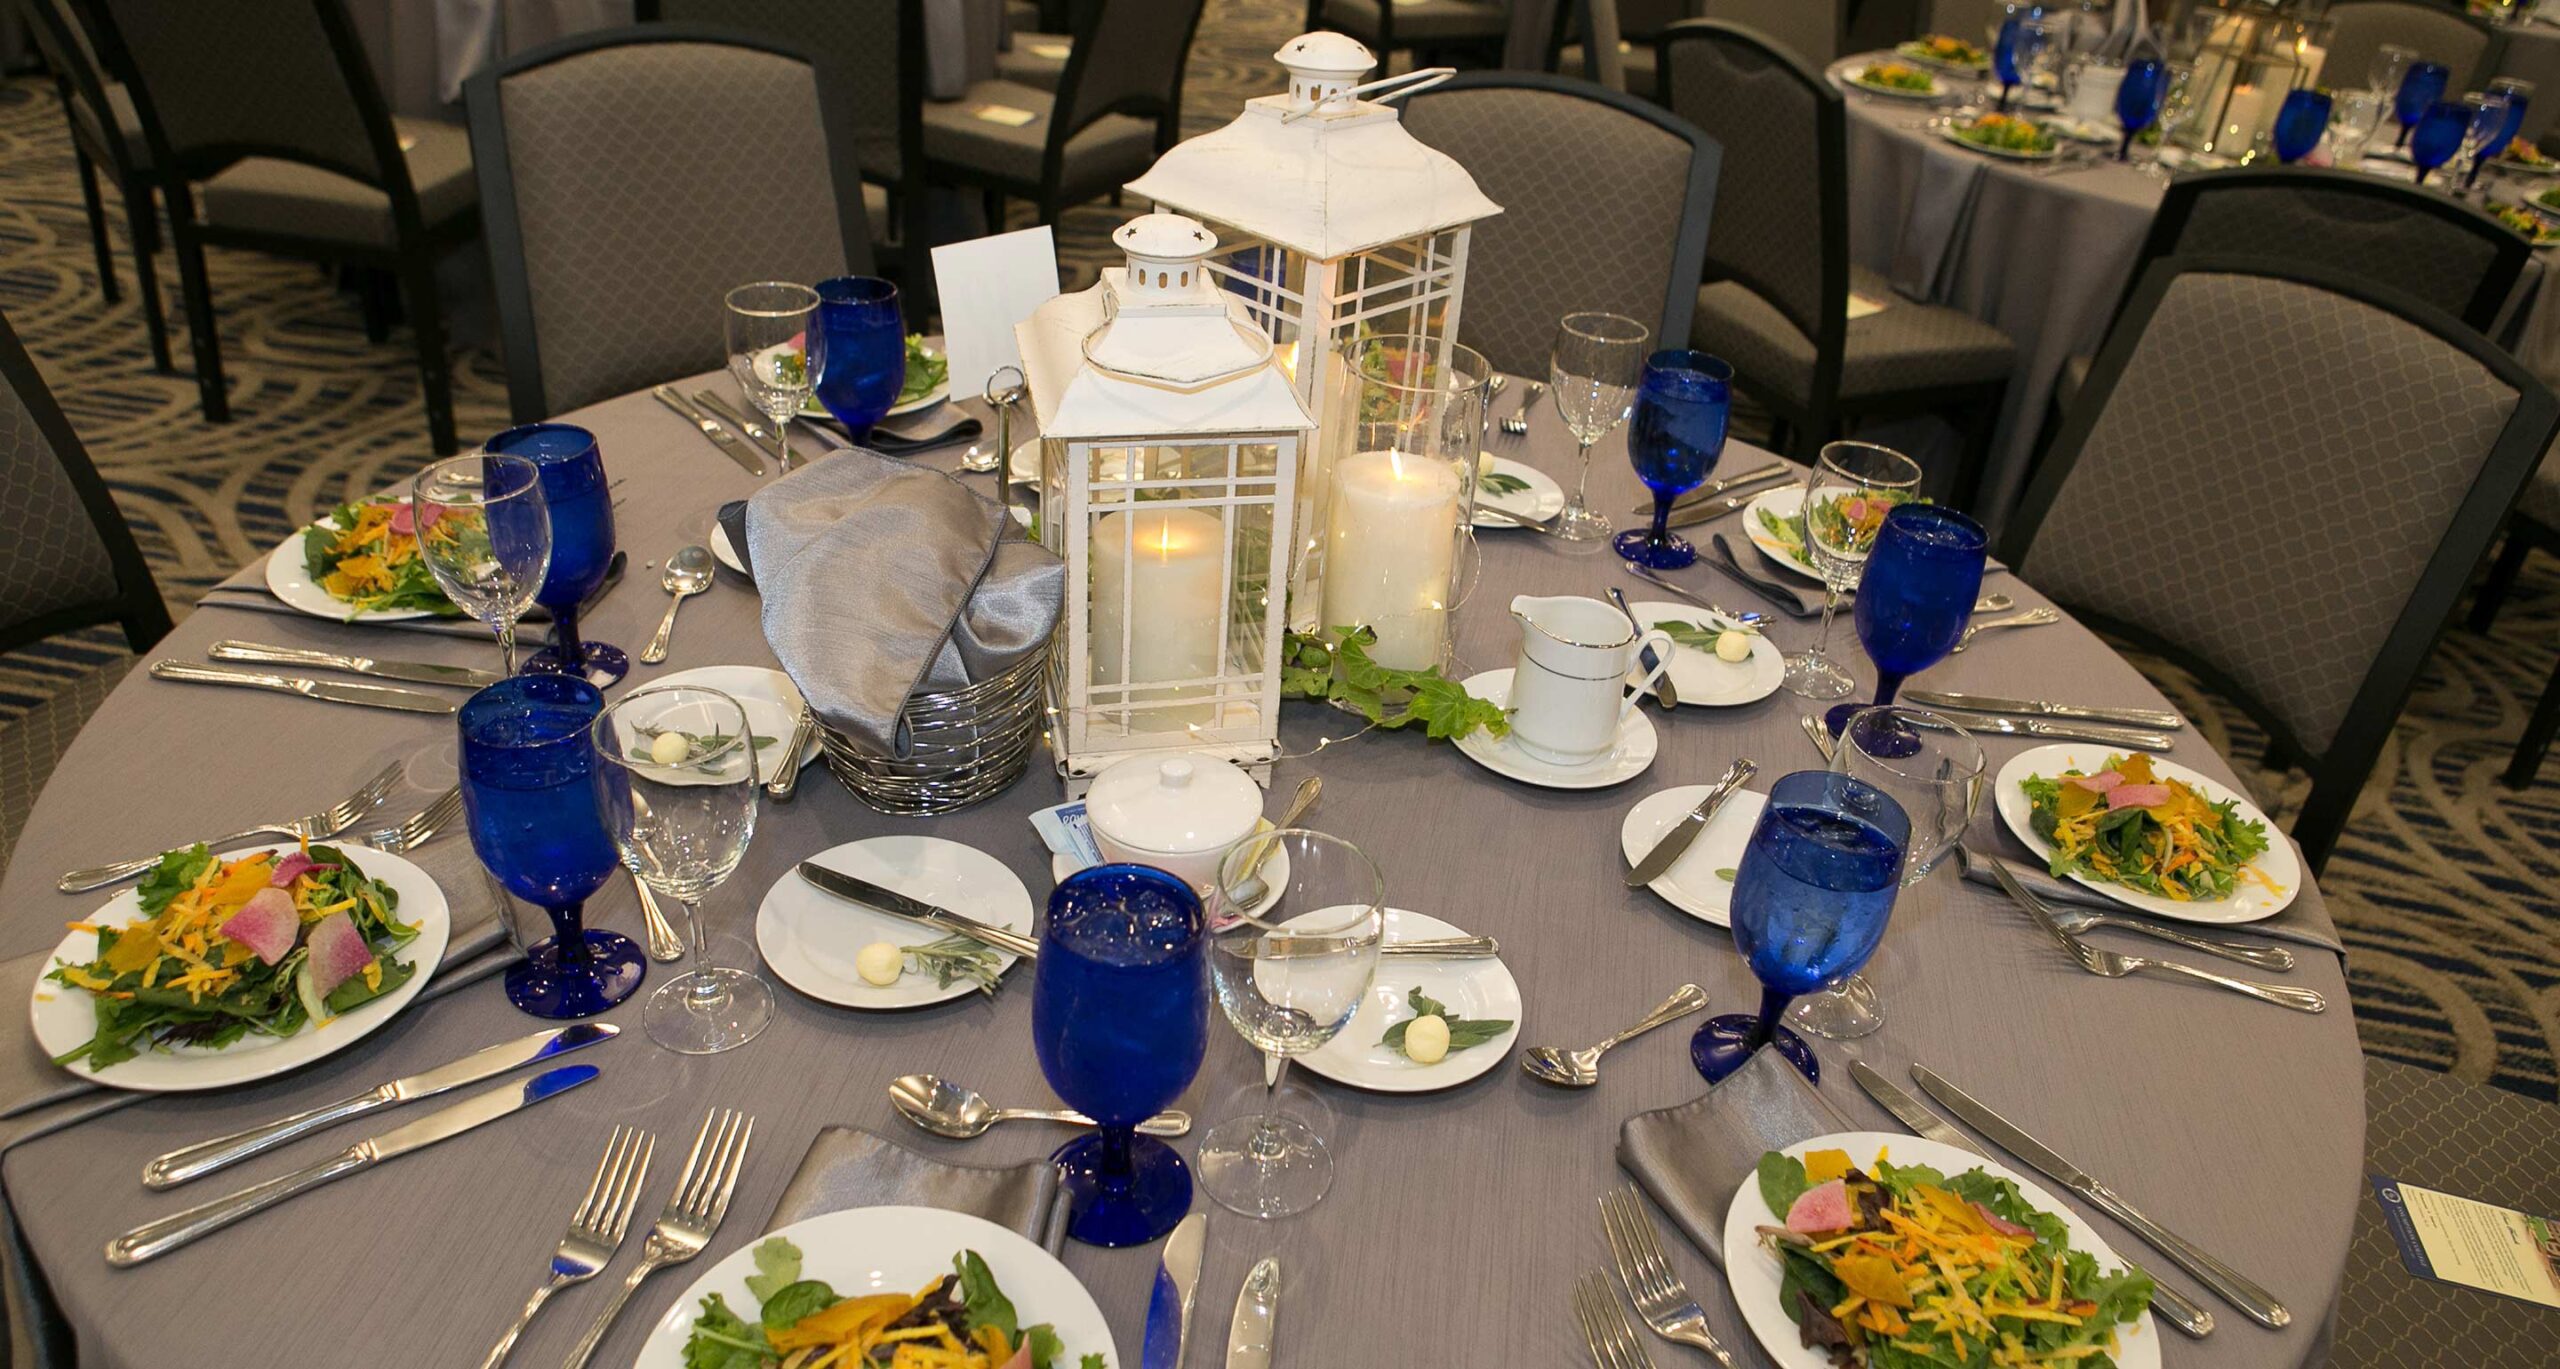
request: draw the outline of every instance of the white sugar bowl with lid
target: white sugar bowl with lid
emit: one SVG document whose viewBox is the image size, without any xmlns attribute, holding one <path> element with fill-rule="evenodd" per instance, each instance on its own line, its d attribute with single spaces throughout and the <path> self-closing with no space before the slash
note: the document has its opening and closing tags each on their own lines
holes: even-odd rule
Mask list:
<svg viewBox="0 0 2560 1369">
<path fill-rule="evenodd" d="M 1211 755 L 1188 753 L 1169 756 L 1132 757 L 1097 774 L 1085 798 L 1088 822 L 1103 856 L 1110 861 L 1150 865 L 1178 876 L 1206 898 L 1213 888 L 1226 850 L 1255 830 L 1262 817 L 1264 791 L 1238 767 Z"/>
</svg>

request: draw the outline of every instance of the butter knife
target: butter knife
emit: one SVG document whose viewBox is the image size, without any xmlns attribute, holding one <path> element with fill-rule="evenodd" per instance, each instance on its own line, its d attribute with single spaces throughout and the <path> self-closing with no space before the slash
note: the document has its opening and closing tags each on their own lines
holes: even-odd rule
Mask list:
<svg viewBox="0 0 2560 1369">
<path fill-rule="evenodd" d="M 1731 795 L 1757 773 L 1756 763 L 1748 758 L 1737 758 L 1691 811 L 1664 834 L 1624 878 L 1629 888 L 1644 887 L 1661 878 L 1688 849 Z"/>
<path fill-rule="evenodd" d="M 692 399 L 720 421 L 746 435 L 749 441 L 777 461 L 781 470 L 788 472 L 796 468 L 797 454 L 762 424 L 728 403 L 710 389 L 693 391 Z"/>
<path fill-rule="evenodd" d="M 651 395 L 689 421 L 695 424 L 712 443 L 751 475 L 762 476 L 765 472 L 754 451 L 741 448 L 741 439 L 667 385 L 662 384 L 652 388 Z"/>
<path fill-rule="evenodd" d="M 2183 727 L 2183 719 L 2174 711 L 2112 706 L 2089 706 L 1921 689 L 1904 690 L 1903 697 L 1922 706 L 1977 712 L 2074 720 L 2173 730 Z"/>
<path fill-rule="evenodd" d="M 299 666 L 415 683 L 480 688 L 498 682 L 505 677 L 497 673 L 465 667 L 425 663 L 393 661 L 298 648 L 278 647 L 236 640 L 222 640 L 207 649 L 210 659 L 228 662 Z"/>
<path fill-rule="evenodd" d="M 1265 1257 L 1254 1265 L 1241 1285 L 1230 1326 L 1225 1369 L 1269 1369 L 1274 1351 L 1277 1302 L 1281 1289 L 1280 1266 L 1276 1257 Z"/>
<path fill-rule="evenodd" d="M 476 1128 L 593 1080 L 600 1072 L 592 1065 L 561 1066 L 521 1083 L 497 1086 L 352 1146 L 315 1165 L 264 1182 L 133 1229 L 107 1242 L 106 1261 L 115 1268 L 131 1268 L 242 1220 L 294 1196 Z"/>
<path fill-rule="evenodd" d="M 1851 1072 L 1856 1081 L 1873 1099 L 1918 1136 L 1978 1156 L 1990 1158 L 1964 1134 L 1863 1061 L 1851 1061 Z M 2212 1314 L 2204 1307 L 2155 1279 L 2151 1307 L 2180 1331 L 2201 1338 L 2215 1329 Z M 2128 1260 L 2127 1268 L 2147 1274 L 2141 1267 Z"/>
<path fill-rule="evenodd" d="M 999 927 L 992 926 L 806 860 L 796 867 L 803 878 L 819 890 L 844 900 L 923 923 L 974 940 L 995 949 L 1026 958 L 1037 956 L 1037 942 L 1033 938 Z"/>
<path fill-rule="evenodd" d="M 2173 750 L 2174 739 L 2163 733 L 2140 731 L 2101 723 L 2061 722 L 2035 718 L 2017 719 L 1993 715 L 1974 715 L 1952 720 L 1971 732 L 2012 736 L 2026 736 L 2049 740 L 2079 740 L 2150 751 Z M 1906 719 L 1918 727 L 1942 731 L 1935 723 L 1914 716 Z"/>
<path fill-rule="evenodd" d="M 1187 1341 L 1197 1283 L 1205 1246 L 1206 1213 L 1195 1213 L 1184 1218 L 1168 1236 L 1153 1283 L 1143 1334 L 1140 1369 L 1180 1369 Z"/>
<path fill-rule="evenodd" d="M 258 1126 L 168 1152 L 146 1163 L 142 1180 L 148 1188 L 162 1191 L 224 1169 L 315 1131 L 382 1109 L 426 1098 L 614 1038 L 621 1029 L 616 1025 L 586 1023 L 540 1031 L 486 1048 L 435 1068 L 381 1084 L 370 1090 Z"/>
<path fill-rule="evenodd" d="M 2270 1292 L 2199 1247 L 2160 1226 L 2100 1182 L 1962 1090 L 1920 1064 L 1913 1065 L 1912 1076 L 1927 1095 L 2002 1148 L 2113 1217 L 2215 1293 L 2264 1326 L 2280 1329 L 2291 1322 L 2291 1312 Z"/>
<path fill-rule="evenodd" d="M 1679 497 L 1672 506 L 1674 517 L 1700 505 L 1729 490 L 1785 476 L 1793 469 L 1785 461 L 1773 461 L 1767 465 L 1712 481 Z M 1634 508 L 1631 512 L 1650 516 L 1653 506 L 1648 504 Z"/>
<path fill-rule="evenodd" d="M 399 687 L 322 681 L 212 665 L 201 665 L 164 659 L 153 662 L 149 673 L 157 679 L 246 687 L 297 695 L 337 703 L 450 716 L 456 712 L 459 704 L 452 698 Z"/>
</svg>

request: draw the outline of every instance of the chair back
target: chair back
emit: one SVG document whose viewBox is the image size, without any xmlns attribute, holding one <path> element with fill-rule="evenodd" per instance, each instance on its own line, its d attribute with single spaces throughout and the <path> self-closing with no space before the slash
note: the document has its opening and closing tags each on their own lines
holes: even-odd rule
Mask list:
<svg viewBox="0 0 2560 1369">
<path fill-rule="evenodd" d="M 1812 66 L 1826 66 L 1840 55 L 1846 18 L 1847 0 L 1705 0 L 1698 17 L 1753 29 Z"/>
<path fill-rule="evenodd" d="M 2315 786 L 2293 829 L 2315 873 L 2327 856 L 2428 652 L 2468 578 L 2560 425 L 2560 399 L 2487 339 L 2417 298 L 2333 269 L 2210 255 L 2161 259 L 2150 267 L 2101 354 L 2053 452 L 2006 528 L 2001 553 L 2025 579 L 2081 612 L 2188 666 L 2259 718 L 2279 744 L 2309 758 Z"/>
<path fill-rule="evenodd" d="M 1927 32 L 1954 37 L 1987 47 L 1996 29 L 2006 17 L 2006 0 L 1930 0 Z"/>
<path fill-rule="evenodd" d="M 909 165 L 921 166 L 922 26 L 918 0 L 637 0 L 637 19 L 713 27 L 767 38 L 809 51 L 836 85 L 829 96 L 843 107 L 865 178 L 884 185 L 900 184 Z M 912 69 L 901 60 L 911 40 L 916 50 Z"/>
<path fill-rule="evenodd" d="M 0 522 L 12 535 L 0 540 L 0 652 L 53 635 L 106 622 L 119 622 L 133 651 L 145 651 L 169 631 L 172 622 L 129 528 L 93 464 L 12 328 L 0 317 Z"/>
<path fill-rule="evenodd" d="M 659 24 L 576 36 L 517 55 L 466 83 L 466 100 L 516 421 L 531 421 L 724 363 L 722 298 L 731 287 L 759 280 L 815 281 L 850 271 L 868 274 L 873 262 L 851 135 L 831 82 L 803 51 L 732 32 Z"/>
<path fill-rule="evenodd" d="M 67 7 L 67 0 L 20 0 L 27 30 L 48 70 L 54 74 L 74 119 L 73 132 L 91 158 L 104 160 L 121 180 L 140 168 L 133 167 L 108 90 L 111 82 L 80 19 Z"/>
<path fill-rule="evenodd" d="M 1045 156 L 1052 168 L 1061 160 L 1066 142 L 1096 121 L 1114 112 L 1158 121 L 1160 151 L 1179 138 L 1179 109 L 1189 49 L 1206 0 L 1117 0 L 1107 4 L 1073 7 L 1075 26 L 1071 50 L 1056 91 Z"/>
<path fill-rule="evenodd" d="M 2423 60 L 2444 64 L 2451 70 L 2454 94 L 2469 88 L 2490 40 L 2486 30 L 2464 16 L 2447 9 L 2390 0 L 2355 0 L 2335 5 L 2327 12 L 2333 27 L 2322 70 L 2324 83 L 2334 87 L 2362 87 L 2368 83 L 2368 68 L 2379 46 L 2394 44 L 2414 49 Z"/>
<path fill-rule="evenodd" d="M 1685 346 L 1716 192 L 1720 149 L 1714 140 L 1657 106 L 1582 82 L 1541 73 L 1479 72 L 1462 75 L 1407 100 L 1402 121 L 1416 138 L 1454 157 L 1505 212 L 1474 226 L 1467 254 L 1467 293 L 1460 316 L 1461 339 L 1507 373 L 1545 376 L 1558 320 L 1568 312 L 1605 309 L 1652 327 L 1658 346 Z"/>
</svg>

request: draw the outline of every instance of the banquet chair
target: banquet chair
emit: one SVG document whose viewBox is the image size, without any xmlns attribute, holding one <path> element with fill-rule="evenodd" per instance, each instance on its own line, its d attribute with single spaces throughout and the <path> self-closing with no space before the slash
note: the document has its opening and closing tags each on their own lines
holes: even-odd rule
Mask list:
<svg viewBox="0 0 2560 1369">
<path fill-rule="evenodd" d="M 1090 27 L 1097 17 L 1104 0 L 1073 0 L 1062 8 L 1068 21 L 1060 31 L 1008 28 L 1004 47 L 996 54 L 996 75 L 1002 79 L 1055 93 L 1062 79 L 1068 56 L 1072 53 L 1074 32 Z"/>
<path fill-rule="evenodd" d="M 1897 297 L 1885 277 L 1850 262 L 1844 97 L 1808 63 L 1749 30 L 1710 21 L 1687 21 L 1666 30 L 1659 49 L 1671 109 L 1725 145 L 1725 168 L 1689 341 L 1733 364 L 1739 385 L 1768 406 L 1787 434 L 1779 444 L 1807 461 L 1850 420 L 1942 412 L 1958 420 L 1966 435 L 1962 465 L 1943 488 L 1962 500 L 1976 482 L 2016 355 L 2006 334 L 1958 310 Z M 1884 306 L 1863 318 L 1849 318 L 1853 297 Z"/>
<path fill-rule="evenodd" d="M 721 298 L 736 285 L 763 280 L 809 282 L 873 267 L 850 115 L 840 82 L 800 49 L 722 29 L 652 24 L 576 35 L 513 56 L 465 83 L 465 98 L 485 209 L 513 416 L 528 422 L 724 364 Z"/>
<path fill-rule="evenodd" d="M 2560 455 L 2546 459 L 2525 490 L 2509 520 L 2501 549 L 2476 595 L 2468 624 L 2476 632 L 2487 633 L 2529 556 L 2537 550 L 2560 556 Z M 2531 787 L 2556 736 L 2560 736 L 2560 664 L 2556 664 L 2525 726 L 2502 778 L 2507 787 L 2520 790 Z"/>
<path fill-rule="evenodd" d="M 2322 68 L 2324 83 L 2334 87 L 2362 87 L 2368 83 L 2368 68 L 2379 46 L 2394 44 L 2415 50 L 2422 59 L 2449 67 L 2454 95 L 2471 88 L 2491 37 L 2485 27 L 2452 10 L 2397 0 L 2352 0 L 2332 6 L 2326 14 L 2333 26 Z"/>
<path fill-rule="evenodd" d="M 1658 68 L 1658 40 L 1671 23 L 1690 18 L 1704 18 L 1751 29 L 1819 68 L 1836 59 L 1842 49 L 1851 0 L 1576 0 L 1593 27 L 1606 9 L 1615 11 L 1620 41 L 1618 87 L 1647 99 L 1663 100 Z M 1587 55 L 1589 27 L 1584 39 L 1562 49 L 1558 69 L 1607 84 L 1602 65 Z"/>
<path fill-rule="evenodd" d="M 151 154 L 129 92 L 107 76 L 85 31 L 62 0 L 21 0 L 28 31 L 53 78 L 68 124 L 100 277 L 101 295 L 110 306 L 122 301 L 99 184 L 101 170 L 115 185 L 123 202 L 143 315 L 155 370 L 173 373 L 166 316 L 155 264 L 160 238 Z"/>
<path fill-rule="evenodd" d="M 1076 34 L 1055 94 L 1001 78 L 973 83 L 958 101 L 930 101 L 923 108 L 923 145 L 929 181 L 974 187 L 986 193 L 989 225 L 1001 229 L 1005 196 L 1030 199 L 1043 224 L 1053 224 L 1065 208 L 1117 191 L 1179 140 L 1183 73 L 1205 0 L 1113 0 L 1092 10 L 1090 27 Z M 996 110 L 1012 111 L 1008 122 L 986 117 Z"/>
<path fill-rule="evenodd" d="M 1717 189 L 1720 148 L 1694 127 L 1634 97 L 1546 73 L 1473 72 L 1417 94 L 1405 102 L 1403 124 L 1415 138 L 1457 159 L 1504 212 L 1474 225 L 1467 250 L 1467 291 L 1459 322 L 1460 338 L 1505 373 L 1545 377 L 1559 318 L 1576 310 L 1605 310 L 1636 319 L 1671 346 L 1686 335 Z"/>
<path fill-rule="evenodd" d="M 1414 66 L 1461 64 L 1495 65 L 1501 61 L 1508 30 L 1507 0 L 1307 0 L 1304 29 L 1342 31 L 1365 44 L 1380 57 L 1380 75 L 1393 66 L 1396 52 L 1411 52 Z"/>
<path fill-rule="evenodd" d="M 2164 258 L 2149 267 L 2107 342 L 2055 448 L 2004 528 L 1998 554 L 2022 576 L 2083 617 L 2185 667 L 2261 723 L 2280 754 L 2303 758 L 2313 783 L 2291 831 L 2314 875 L 2323 867 L 2457 597 L 2560 425 L 2560 399 L 2497 345 L 2426 300 L 2332 267 L 2209 254 Z"/>
<path fill-rule="evenodd" d="M 1960 38 L 1979 45 L 1988 45 L 2006 16 L 2006 0 L 1931 0 L 1926 32 Z"/>
<path fill-rule="evenodd" d="M 439 257 L 474 244 L 479 225 L 467 139 L 461 130 L 432 120 L 396 119 L 390 114 L 343 0 L 229 0 L 214 6 L 187 0 L 75 0 L 84 7 L 107 67 L 126 83 L 150 148 L 171 224 L 204 418 L 226 422 L 230 411 L 203 248 L 215 244 L 308 258 L 396 277 L 412 323 L 432 448 L 441 456 L 456 450 L 449 360 L 434 268 Z"/>
</svg>

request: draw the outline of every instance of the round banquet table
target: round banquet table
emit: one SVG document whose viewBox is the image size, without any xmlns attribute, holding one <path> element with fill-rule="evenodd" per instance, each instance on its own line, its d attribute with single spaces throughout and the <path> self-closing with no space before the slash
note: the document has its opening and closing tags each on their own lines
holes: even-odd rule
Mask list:
<svg viewBox="0 0 2560 1369">
<path fill-rule="evenodd" d="M 1027 970 L 994 995 L 900 1014 L 842 1011 L 782 990 L 776 1022 L 748 1047 L 708 1058 L 670 1055 L 641 1035 L 637 999 L 608 1014 L 624 1036 L 575 1056 L 603 1077 L 529 1112 L 316 1191 L 136 1270 L 110 1270 L 100 1251 L 108 1236 L 219 1191 L 301 1166 L 391 1124 L 368 1119 L 166 1196 L 144 1190 L 138 1169 L 154 1153 L 336 1098 L 533 1029 L 489 981 L 419 1006 L 342 1053 L 287 1077 L 220 1093 L 154 1098 L 14 1147 L 0 1172 L 25 1239 L 76 1335 L 82 1369 L 155 1369 L 170 1365 L 474 1364 L 537 1280 L 614 1122 L 653 1127 L 663 1143 L 637 1228 L 671 1186 L 684 1140 L 712 1105 L 755 1114 L 754 1150 L 708 1259 L 648 1281 L 595 1362 L 624 1365 L 709 1260 L 752 1241 L 820 1127 L 857 1125 L 947 1161 L 1010 1165 L 1041 1155 L 1065 1135 L 1025 1123 L 961 1144 L 921 1135 L 893 1114 L 885 1087 L 899 1073 L 934 1070 L 1014 1104 L 1048 1099 L 1030 1044 Z M 2092 979 L 2001 897 L 1959 882 L 1951 863 L 1906 895 L 1869 974 L 1884 995 L 1887 1025 L 1855 1043 L 1819 1043 L 1826 1098 L 1857 1125 L 1899 1131 L 1848 1079 L 1852 1058 L 1899 1078 L 1926 1061 L 2114 1185 L 2134 1204 L 2271 1288 L 2296 1314 L 2283 1332 L 2252 1325 L 2100 1215 L 2105 1237 L 2211 1307 L 2221 1327 L 2201 1343 L 2161 1330 L 2169 1366 L 2291 1366 L 2319 1359 L 2361 1189 L 2362 1069 L 2340 958 L 2310 946 L 2286 981 L 2321 990 L 2333 1007 L 2312 1017 L 2180 981 Z M 1597 1088 L 1569 1093 L 1532 1081 L 1511 1061 L 1454 1090 L 1395 1097 L 1315 1083 L 1338 1116 L 1339 1177 L 1311 1215 L 1267 1225 L 1212 1208 L 1192 1362 L 1214 1362 L 1243 1273 L 1268 1252 L 1286 1267 L 1280 1362 L 1303 1365 L 1583 1363 L 1567 1290 L 1607 1259 L 1594 1196 L 1625 1179 L 1613 1156 L 1621 1120 L 1701 1093 L 1685 1047 L 1695 1017 L 1613 1051 Z M 1661 753 L 1648 773 L 1618 788 L 1562 793 L 1513 783 L 1416 734 L 1373 733 L 1303 755 L 1354 730 L 1342 713 L 1290 704 L 1276 793 L 1315 773 L 1327 780 L 1312 822 L 1375 853 L 1392 902 L 1498 937 L 1526 1002 L 1523 1042 L 1585 1045 L 1634 1021 L 1684 979 L 1707 987 L 1716 1012 L 1750 1009 L 1758 992 L 1726 933 L 1621 883 L 1620 818 L 1647 792 L 1712 779 L 1738 754 L 1757 758 L 1767 782 L 1819 761 L 1796 724 L 1804 702 L 1782 692 L 1750 706 L 1658 713 Z M 57 871 L 188 841 L 348 790 L 389 757 L 411 757 L 421 790 L 451 782 L 450 722 L 151 679 L 137 670 L 76 740 L 33 813 L 0 891 L 0 954 L 37 952 L 101 900 L 53 891 Z M 638 648 L 664 608 L 656 565 L 757 483 L 644 393 L 567 415 L 600 436 L 632 572 L 587 618 L 589 636 Z M 989 851 L 1045 897 L 1050 857 L 1025 817 L 1062 792 L 1044 754 L 999 799 L 939 820 L 878 816 L 813 767 L 793 804 L 765 806 L 747 860 L 707 909 L 726 956 L 746 956 L 753 908 L 796 860 L 877 833 L 928 832 Z M 2088 631 L 2070 624 L 1989 635 L 1924 678 L 1933 687 L 2162 708 L 2161 695 Z M 1483 533 L 1483 579 L 1459 617 L 1460 652 L 1480 667 L 1510 662 L 1513 593 L 1637 591 L 1608 554 L 1581 556 L 1526 532 Z M 490 642 L 210 607 L 195 612 L 151 655 L 192 661 L 222 637 L 490 666 Z M 727 574 L 684 608 L 665 667 L 635 667 L 630 686 L 685 666 L 770 662 L 752 589 Z M 1156 1250 L 1068 1247 L 1063 1257 L 1105 1308 L 1119 1341 L 1115 1369 L 1134 1367 Z M 516 1351 L 516 1364 L 557 1364 L 636 1255 L 637 1231 L 608 1277 L 557 1297 Z M 1261 1070 L 1245 1042 L 1214 1020 L 1206 1067 L 1180 1104 L 1208 1121 Z M 1743 1363 L 1766 1364 L 1709 1262 L 1674 1236 L 1671 1257 Z M 458 831 L 424 851 L 458 913 L 490 899 Z M 1573 446 L 1544 405 L 1528 438 L 1493 442 L 1569 482 Z M 1640 495 L 1614 435 L 1596 450 L 1592 490 L 1615 516 Z M 598 921 L 639 933 L 625 884 L 590 905 Z M 2231 782 L 2231 770 L 2187 729 L 2173 758 Z M 1699 568 L 1677 578 L 1729 604 L 1742 592 Z M 1973 839 L 2017 852 L 1986 807 Z M 1812 625 L 1783 619 L 1771 635 L 1793 650 Z M 1766 454 L 1735 444 L 1726 471 L 1762 464 Z M 2320 893 L 2304 888 L 2299 906 L 2325 930 Z M 1867 681 L 1845 614 L 1838 645 Z M 1985 738 L 1995 770 L 2017 744 Z M 2022 608 L 2044 601 L 2005 575 Z"/>
</svg>

